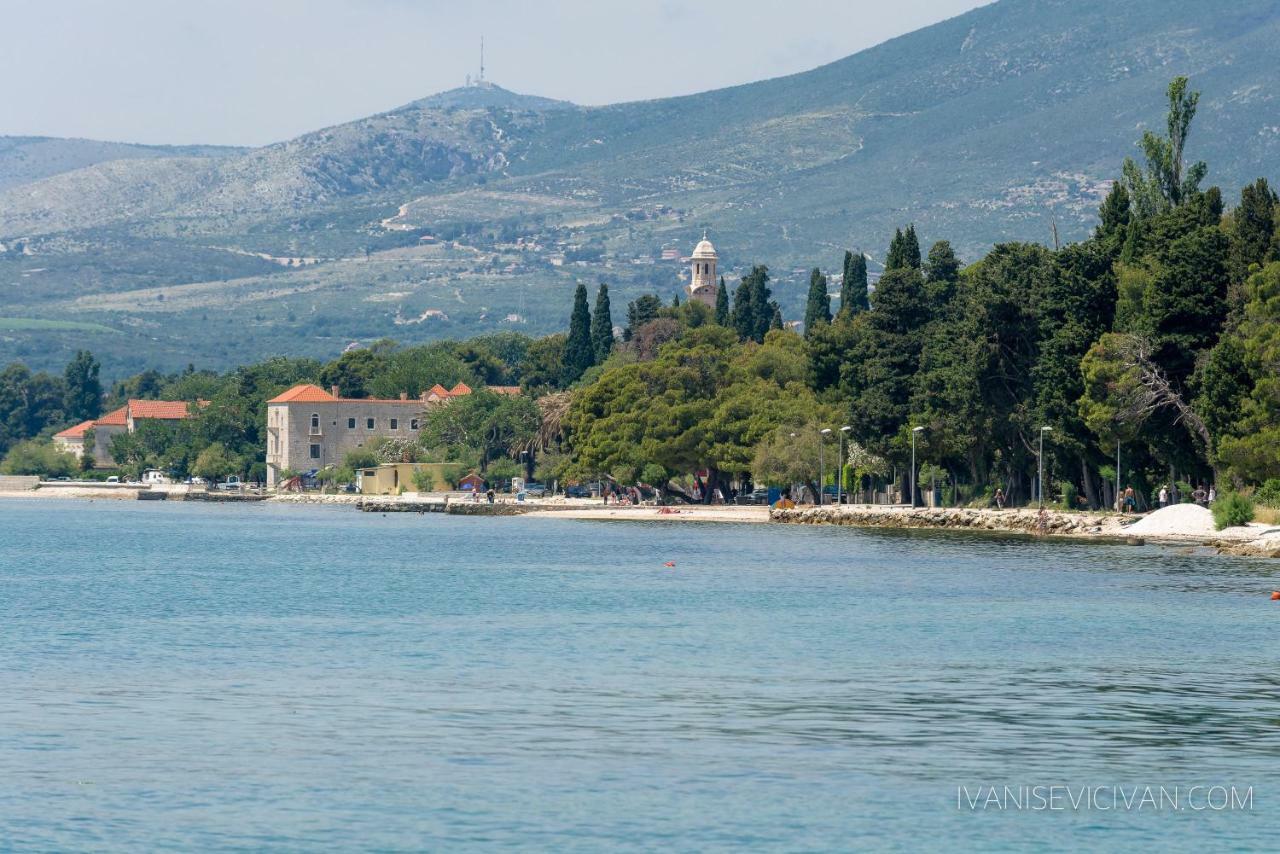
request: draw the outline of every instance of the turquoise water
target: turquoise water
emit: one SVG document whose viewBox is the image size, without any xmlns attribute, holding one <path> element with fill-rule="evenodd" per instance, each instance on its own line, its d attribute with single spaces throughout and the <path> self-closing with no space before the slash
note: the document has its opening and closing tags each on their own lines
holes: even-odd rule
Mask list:
<svg viewBox="0 0 1280 854">
<path fill-rule="evenodd" d="M 349 509 L 0 500 L 0 849 L 309 849 L 772 850 L 1275 849 L 1280 828 L 1280 605 L 1267 597 L 1280 583 L 1280 564 L 1123 546 L 798 527 L 360 514 Z M 1252 810 L 958 810 L 958 787 L 1046 785 L 1252 786 Z"/>
</svg>

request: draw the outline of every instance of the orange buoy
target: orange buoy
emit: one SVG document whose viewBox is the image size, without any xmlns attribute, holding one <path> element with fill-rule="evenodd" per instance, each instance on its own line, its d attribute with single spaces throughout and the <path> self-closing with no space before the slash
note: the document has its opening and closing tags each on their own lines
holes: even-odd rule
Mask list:
<svg viewBox="0 0 1280 854">
<path fill-rule="evenodd" d="M 670 568 L 674 568 L 677 564 L 673 561 L 668 561 L 664 563 L 664 566 Z M 1273 598 L 1280 598 L 1280 593 L 1279 593 Z"/>
<path fill-rule="evenodd" d="M 1274 601 L 1280 600 L 1280 591 L 1273 591 L 1270 598 Z"/>
</svg>

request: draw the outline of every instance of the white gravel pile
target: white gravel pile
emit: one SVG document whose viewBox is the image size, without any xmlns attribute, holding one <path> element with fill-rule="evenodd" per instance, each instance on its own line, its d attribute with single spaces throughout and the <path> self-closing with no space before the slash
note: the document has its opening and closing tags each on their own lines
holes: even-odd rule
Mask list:
<svg viewBox="0 0 1280 854">
<path fill-rule="evenodd" d="M 1194 504 L 1176 504 L 1154 511 L 1125 529 L 1126 534 L 1157 536 L 1213 537 L 1218 535 L 1211 512 L 1207 509 Z"/>
</svg>

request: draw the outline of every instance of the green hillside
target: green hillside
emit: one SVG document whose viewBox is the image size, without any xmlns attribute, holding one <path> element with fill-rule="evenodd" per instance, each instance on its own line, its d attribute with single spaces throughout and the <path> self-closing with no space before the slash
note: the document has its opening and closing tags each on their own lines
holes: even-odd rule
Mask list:
<svg viewBox="0 0 1280 854">
<path fill-rule="evenodd" d="M 681 266 L 659 256 L 669 246 L 686 253 L 707 227 L 730 277 L 756 262 L 770 265 L 784 312 L 800 315 L 809 266 L 835 267 L 846 247 L 862 247 L 878 258 L 895 226 L 914 221 L 924 241 L 945 237 L 970 259 L 997 241 L 1080 238 L 1092 227 L 1098 202 L 1144 128 L 1162 120 L 1164 86 L 1179 73 L 1204 93 L 1190 147 L 1210 164 L 1209 181 L 1234 190 L 1280 157 L 1280 1 L 1242 0 L 1227 7 L 1188 0 L 1004 0 L 808 72 L 686 97 L 588 108 L 486 86 L 444 92 L 388 112 L 229 157 L 191 156 L 106 161 L 21 182 L 0 193 L 0 315 L 97 323 L 123 332 L 103 342 L 128 369 L 226 363 L 276 352 L 330 356 L 349 341 L 389 336 L 406 342 L 512 328 L 536 334 L 562 326 L 575 281 L 609 280 L 618 302 L 655 289 L 667 299 L 680 287 Z M 59 364 L 73 343 L 69 332 L 0 330 L 0 363 L 17 354 L 36 364 Z"/>
</svg>

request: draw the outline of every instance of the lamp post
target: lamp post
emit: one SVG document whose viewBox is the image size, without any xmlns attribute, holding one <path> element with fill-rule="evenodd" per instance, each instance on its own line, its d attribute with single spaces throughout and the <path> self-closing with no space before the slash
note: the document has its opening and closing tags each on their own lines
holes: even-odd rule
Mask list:
<svg viewBox="0 0 1280 854">
<path fill-rule="evenodd" d="M 916 506 L 916 436 L 925 429 L 922 425 L 912 428 L 912 455 L 911 459 L 910 486 L 911 506 L 914 510 Z"/>
<path fill-rule="evenodd" d="M 794 441 L 797 437 L 797 435 L 794 431 L 789 434 Z M 802 497 L 804 491 L 800 490 L 799 497 Z M 795 447 L 795 443 L 793 440 L 792 447 L 793 448 Z M 791 486 L 792 488 L 795 486 L 794 481 Z"/>
<path fill-rule="evenodd" d="M 1043 446 L 1045 433 L 1053 431 L 1051 426 L 1042 426 L 1039 435 L 1038 477 L 1039 508 L 1043 508 L 1044 504 L 1043 497 Z"/>
<path fill-rule="evenodd" d="M 840 445 L 837 482 L 837 505 L 843 504 L 842 482 L 843 484 L 843 472 L 846 461 L 844 447 L 846 435 L 851 431 L 851 427 L 847 425 L 840 428 Z"/>
<path fill-rule="evenodd" d="M 833 431 L 829 428 L 825 428 L 820 431 L 819 448 L 819 476 L 818 505 L 822 506 L 823 502 L 824 488 L 824 455 L 825 437 L 829 436 Z"/>
</svg>

